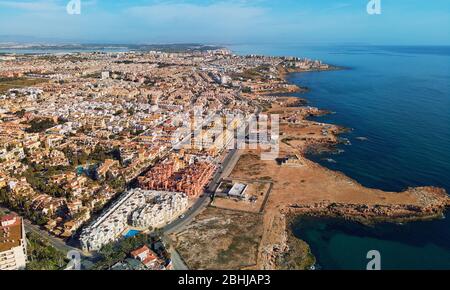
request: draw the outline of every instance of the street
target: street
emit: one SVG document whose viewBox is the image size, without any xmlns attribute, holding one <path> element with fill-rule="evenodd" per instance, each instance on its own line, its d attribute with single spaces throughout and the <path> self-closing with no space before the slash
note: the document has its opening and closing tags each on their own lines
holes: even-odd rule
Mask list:
<svg viewBox="0 0 450 290">
<path fill-rule="evenodd" d="M 62 252 L 66 253 L 70 251 L 77 251 L 81 253 L 79 249 L 72 247 L 68 245 L 62 240 L 53 236 L 50 235 L 47 231 L 43 230 L 37 225 L 32 224 L 31 221 L 28 220 L 23 218 L 25 230 L 27 233 L 30 232 L 34 233 L 38 235 L 42 238 L 46 240 L 54 247 L 58 250 Z M 18 215 L 18 214 L 4 207 L 0 207 L 0 212 L 5 214 L 9 212 L 10 213 L 14 213 Z"/>
<path fill-rule="evenodd" d="M 219 185 L 221 179 L 228 176 L 235 165 L 239 159 L 239 150 L 234 149 L 229 151 L 229 152 L 225 158 L 223 164 L 218 169 L 213 178 L 207 187 L 207 189 L 202 197 L 200 197 L 190 209 L 180 218 L 176 220 L 162 229 L 165 236 L 170 234 L 175 233 L 179 231 L 185 226 L 191 222 L 202 210 L 208 206 L 211 200 L 211 196 L 215 191 Z M 173 265 L 175 270 L 184 270 L 188 269 L 181 258 L 176 250 L 171 250 Z"/>
<path fill-rule="evenodd" d="M 51 234 L 44 230 L 39 227 L 38 225 L 32 224 L 32 222 L 24 218 L 23 217 L 24 226 L 26 233 L 33 233 L 37 235 L 46 241 L 52 246 L 59 251 L 67 255 L 70 252 L 74 251 L 80 254 L 82 260 L 81 264 L 83 269 L 89 269 L 93 264 L 91 261 L 92 257 L 88 257 L 84 255 L 84 254 L 80 249 L 70 246 L 63 240 L 51 235 Z M 9 213 L 13 213 L 21 216 L 15 212 L 8 209 L 0 205 L 0 213 L 6 214 Z"/>
<path fill-rule="evenodd" d="M 230 175 L 240 156 L 239 150 L 235 149 L 231 149 L 227 154 L 208 185 L 204 193 L 182 217 L 165 226 L 162 230 L 165 236 L 181 230 L 184 226 L 188 224 L 204 209 L 208 206 L 211 201 L 211 197 L 217 189 L 222 179 Z M 24 218 L 24 225 L 26 232 L 32 232 L 49 242 L 49 244 L 58 250 L 66 254 L 72 251 L 78 252 L 82 258 L 82 268 L 86 269 L 91 267 L 93 265 L 92 258 L 85 256 L 81 250 L 71 246 L 61 239 L 53 236 L 49 233 L 38 226 L 33 224 L 28 220 Z M 171 253 L 173 258 L 174 268 L 177 270 L 183 270 L 188 269 L 175 249 Z M 0 207 L 0 213 L 14 212 L 4 207 Z"/>
</svg>

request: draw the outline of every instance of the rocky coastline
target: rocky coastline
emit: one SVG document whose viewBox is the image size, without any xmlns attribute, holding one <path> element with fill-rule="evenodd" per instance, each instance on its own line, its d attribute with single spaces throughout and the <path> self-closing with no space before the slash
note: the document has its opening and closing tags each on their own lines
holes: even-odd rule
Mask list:
<svg viewBox="0 0 450 290">
<path fill-rule="evenodd" d="M 283 231 L 277 230 L 279 236 L 278 243 L 263 246 L 260 256 L 260 266 L 264 269 L 313 269 L 316 261 L 308 244 L 294 236 L 291 228 L 294 221 L 305 216 L 310 216 L 328 218 L 338 218 L 368 225 L 382 222 L 401 223 L 436 219 L 444 217 L 446 211 L 450 206 L 450 197 L 443 188 L 431 187 L 423 187 L 409 188 L 402 193 L 398 193 L 412 198 L 418 202 L 400 202 L 392 203 L 383 200 L 366 203 L 349 200 L 345 202 L 325 199 L 315 202 L 299 202 L 287 203 L 277 206 L 279 212 L 278 214 L 279 224 L 284 226 Z M 336 150 L 336 145 L 343 141 L 337 136 L 343 133 L 348 132 L 350 129 L 333 125 L 336 129 L 332 132 L 335 138 L 317 140 L 313 139 L 307 141 L 300 154 L 304 155 Z M 305 117 L 320 116 L 331 112 L 311 107 Z M 290 73 L 306 72 L 292 69 L 285 69 L 280 72 L 280 77 L 286 79 Z M 323 168 L 321 169 L 338 178 L 349 179 L 343 174 Z M 312 167 L 323 167 L 305 158 Z M 295 105 L 305 106 L 307 101 L 302 99 Z M 364 188 L 350 178 L 348 182 Z M 336 67 L 331 67 L 324 71 L 343 69 Z M 306 93 L 310 88 L 302 88 Z M 397 193 L 389 193 L 394 195 Z"/>
<path fill-rule="evenodd" d="M 406 192 L 414 194 L 423 201 L 423 204 L 417 205 L 406 204 L 402 205 L 397 204 L 393 205 L 378 204 L 370 205 L 345 203 L 327 202 L 316 203 L 311 205 L 293 204 L 287 206 L 284 210 L 288 216 L 304 216 L 327 217 L 341 218 L 360 222 L 364 224 L 371 224 L 377 222 L 393 222 L 400 223 L 434 219 L 444 217 L 445 211 L 450 205 L 450 199 L 445 190 L 434 187 L 421 187 L 419 188 L 409 188 Z"/>
</svg>

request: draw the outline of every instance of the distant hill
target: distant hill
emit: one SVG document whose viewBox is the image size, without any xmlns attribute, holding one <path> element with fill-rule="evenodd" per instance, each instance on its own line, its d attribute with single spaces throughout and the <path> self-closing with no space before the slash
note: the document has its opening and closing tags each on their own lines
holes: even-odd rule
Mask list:
<svg viewBox="0 0 450 290">
<path fill-rule="evenodd" d="M 127 50 L 138 51 L 150 51 L 173 52 L 178 52 L 201 51 L 219 49 L 224 48 L 220 46 L 215 46 L 192 43 L 178 44 L 100 44 L 102 43 L 94 44 L 52 43 L 39 39 L 39 41 L 31 41 L 31 38 L 27 37 L 5 36 L 0 36 L 0 49 L 11 49 L 18 50 L 22 49 L 31 50 L 77 50 L 81 51 L 85 50 L 92 51 L 102 51 L 112 49 L 118 49 L 123 48 Z"/>
</svg>

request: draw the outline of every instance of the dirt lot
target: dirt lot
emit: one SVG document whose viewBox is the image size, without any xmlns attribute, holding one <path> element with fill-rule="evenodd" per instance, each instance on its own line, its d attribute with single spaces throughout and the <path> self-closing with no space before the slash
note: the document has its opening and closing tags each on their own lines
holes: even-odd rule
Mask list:
<svg viewBox="0 0 450 290">
<path fill-rule="evenodd" d="M 436 199 L 432 189 L 408 190 L 404 192 L 388 192 L 364 187 L 342 173 L 332 171 L 304 158 L 304 152 L 310 145 L 332 144 L 337 141 L 336 135 L 340 129 L 336 126 L 316 123 L 302 119 L 305 114 L 302 108 L 275 108 L 271 110 L 283 110 L 282 115 L 294 114 L 294 124 L 283 123 L 280 127 L 282 133 L 278 160 L 261 161 L 261 152 L 257 150 L 242 150 L 239 160 L 228 178 L 234 180 L 246 180 L 246 183 L 268 183 L 273 185 L 262 215 L 213 208 L 209 208 L 185 231 L 178 235 L 177 248 L 189 267 L 195 269 L 305 269 L 313 265 L 314 261 L 307 244 L 293 237 L 288 228 L 286 214 L 290 214 L 288 208 L 301 208 L 313 209 L 319 204 L 344 204 L 363 208 L 371 206 L 378 208 L 384 206 L 402 211 L 402 206 L 413 208 L 440 206 L 440 198 Z M 236 210 L 242 209 L 237 203 L 221 201 L 221 206 Z M 293 162 L 284 163 L 286 159 Z"/>
<path fill-rule="evenodd" d="M 258 214 L 247 213 L 220 209 L 209 207 L 202 213 L 183 231 L 171 237 L 174 245 L 187 265 L 189 269 L 211 269 L 213 270 L 242 269 L 254 266 L 257 262 L 258 249 L 262 235 L 262 216 Z"/>
<path fill-rule="evenodd" d="M 251 202 L 247 200 L 241 200 L 230 198 L 217 197 L 215 198 L 213 206 L 218 208 L 256 213 L 259 213 L 263 211 L 266 199 L 268 194 L 271 187 L 271 182 L 257 182 L 249 183 L 243 180 L 232 180 L 235 182 L 240 182 L 248 185 L 248 187 L 246 191 L 246 195 L 250 197 L 251 196 L 257 198 L 256 202 Z"/>
<path fill-rule="evenodd" d="M 258 152 L 246 151 L 232 173 L 231 178 L 247 178 L 251 176 L 253 180 L 261 180 L 270 177 L 274 184 L 265 209 L 263 218 L 264 224 L 264 231 L 259 253 L 260 253 L 258 268 L 265 269 L 292 268 L 295 263 L 291 260 L 280 260 L 279 252 L 286 258 L 300 260 L 306 266 L 309 259 L 306 248 L 298 247 L 305 259 L 298 259 L 297 254 L 288 254 L 293 247 L 289 245 L 286 235 L 286 228 L 283 210 L 287 207 L 294 205 L 307 205 L 313 206 L 316 202 L 370 205 L 418 205 L 422 203 L 412 191 L 399 192 L 388 192 L 364 187 L 341 173 L 332 171 L 306 159 L 302 160 L 303 166 L 293 168 L 280 166 L 276 161 L 261 161 Z"/>
<path fill-rule="evenodd" d="M 377 204 L 415 204 L 418 202 L 415 197 L 406 192 L 400 193 L 385 192 L 380 190 L 365 188 L 353 180 L 338 172 L 334 172 L 325 168 L 306 159 L 302 160 L 305 166 L 296 168 L 286 167 L 279 166 L 276 161 L 261 161 L 256 153 L 249 152 L 243 155 L 232 174 L 232 177 L 236 178 L 246 176 L 253 176 L 254 180 L 259 180 L 270 176 L 274 183 L 274 187 L 269 199 L 268 206 L 272 208 L 280 206 L 299 203 L 300 204 L 310 204 L 318 202 L 326 201 L 348 203 Z"/>
<path fill-rule="evenodd" d="M 21 88 L 33 86 L 37 85 L 41 83 L 48 82 L 48 80 L 44 79 L 37 79 L 17 78 L 0 78 L 0 93 L 4 93 L 13 88 Z"/>
</svg>

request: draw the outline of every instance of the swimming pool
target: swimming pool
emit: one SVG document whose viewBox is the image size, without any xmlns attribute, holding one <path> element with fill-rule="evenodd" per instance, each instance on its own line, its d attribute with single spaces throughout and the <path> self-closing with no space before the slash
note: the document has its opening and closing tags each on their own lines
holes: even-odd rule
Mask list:
<svg viewBox="0 0 450 290">
<path fill-rule="evenodd" d="M 124 234 L 125 239 L 126 238 L 128 238 L 133 237 L 139 234 L 141 232 L 137 230 L 130 230 L 128 231 Z"/>
</svg>

